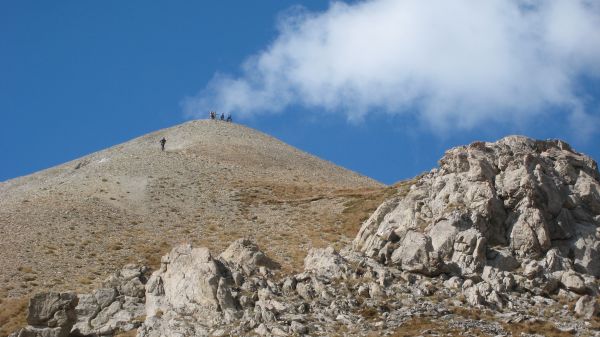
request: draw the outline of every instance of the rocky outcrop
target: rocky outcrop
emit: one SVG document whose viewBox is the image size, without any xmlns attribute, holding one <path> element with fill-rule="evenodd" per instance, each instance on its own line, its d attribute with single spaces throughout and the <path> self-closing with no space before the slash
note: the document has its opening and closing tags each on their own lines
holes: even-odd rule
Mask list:
<svg viewBox="0 0 600 337">
<path fill-rule="evenodd" d="M 79 337 L 87 336 L 91 337 L 104 336 L 112 336 L 117 333 L 133 330 L 141 325 L 145 311 L 145 286 L 148 268 L 132 265 L 127 265 L 121 270 L 115 273 L 105 280 L 101 287 L 88 294 L 62 293 L 40 293 L 31 298 L 28 308 L 27 326 L 10 337 L 27 337 L 31 336 L 50 337 L 64 337 L 68 336 Z"/>
<path fill-rule="evenodd" d="M 523 269 L 528 270 L 528 278 L 490 266 L 484 266 L 478 277 L 464 278 L 442 274 L 432 277 L 424 276 L 419 272 L 402 271 L 398 266 L 382 264 L 348 248 L 338 252 L 331 248 L 311 250 L 305 259 L 305 271 L 278 279 L 271 268 L 250 272 L 253 259 L 246 259 L 234 268 L 220 257 L 216 258 L 207 249 L 181 245 L 163 257 L 161 269 L 153 273 L 145 286 L 146 296 L 145 318 L 137 333 L 137 337 L 154 336 L 284 336 L 295 335 L 328 336 L 344 331 L 343 335 L 364 335 L 375 330 L 387 335 L 407 325 L 411 319 L 439 317 L 449 331 L 459 327 L 463 331 L 473 328 L 473 320 L 451 313 L 458 307 L 477 307 L 479 311 L 489 308 L 503 311 L 497 318 L 478 321 L 476 327 L 490 335 L 511 335 L 497 321 L 520 322 L 526 319 L 538 319 L 526 315 L 536 306 L 544 308 L 545 316 L 554 315 L 556 326 L 575 331 L 589 332 L 583 321 L 570 318 L 570 314 L 559 301 L 533 293 L 535 289 L 542 289 L 540 266 L 535 260 L 528 261 Z M 112 287 L 98 289 L 88 295 L 79 295 L 79 302 L 76 307 L 71 306 L 71 323 L 78 322 L 72 330 L 70 336 L 110 336 L 140 324 L 141 317 L 122 316 L 107 308 L 126 307 L 119 298 L 127 299 L 122 293 L 125 285 L 145 275 L 143 268 L 129 266 L 108 280 Z M 575 307 L 575 312 L 584 319 L 592 319 L 598 313 L 596 299 L 591 296 L 582 296 Z M 100 312 L 105 312 L 113 324 L 105 324 L 106 330 L 85 331 L 76 327 L 83 322 L 87 322 L 86 328 L 97 327 L 93 322 L 105 316 Z M 578 276 L 569 272 L 556 271 L 564 277 L 565 287 L 580 287 L 579 282 L 590 285 L 590 279 L 570 279 Z M 35 314 L 43 322 L 49 322 L 48 318 L 57 314 Z M 245 244 L 249 251 L 259 251 L 255 245 Z M 54 312 L 55 310 L 35 309 L 35 312 Z M 48 306 L 35 304 L 31 309 Z M 47 334 L 29 335 L 20 336 L 46 336 Z M 240 247 L 238 241 L 231 246 Z M 31 326 L 22 331 L 32 331 Z"/>
<path fill-rule="evenodd" d="M 257 286 L 250 278 L 257 274 L 264 278 L 269 275 L 270 270 L 279 266 L 266 256 L 254 243 L 246 239 L 235 240 L 217 259 L 205 248 L 194 248 L 186 244 L 175 248 L 161 260 L 161 268 L 152 274 L 146 288 L 146 320 L 140 329 L 139 336 L 149 337 L 186 335 L 205 336 L 215 327 L 233 322 L 244 314 L 242 308 L 251 304 L 259 303 L 259 305 L 272 306 L 267 290 L 263 290 L 262 297 L 256 292 Z M 253 296 L 243 295 L 250 291 L 255 291 Z"/>
<path fill-rule="evenodd" d="M 128 331 L 139 327 L 145 313 L 145 287 L 148 272 L 147 268 L 134 265 L 127 265 L 121 270 L 107 278 L 100 288 L 89 294 L 78 294 L 79 302 L 75 310 L 77 320 L 72 329 L 72 335 L 79 336 L 110 336 L 118 332 Z"/>
<path fill-rule="evenodd" d="M 154 273 L 147 287 L 147 317 L 137 336 L 220 336 L 225 335 L 248 336 L 331 335 L 339 332 L 342 325 L 346 335 L 358 335 L 377 330 L 392 332 L 400 328 L 413 316 L 443 316 L 454 322 L 457 316 L 450 313 L 449 308 L 467 305 L 473 307 L 506 311 L 498 320 L 521 322 L 533 306 L 552 307 L 556 316 L 569 317 L 562 305 L 548 296 L 561 286 L 575 296 L 583 289 L 596 285 L 595 280 L 584 277 L 568 268 L 569 264 L 558 255 L 549 254 L 548 261 L 523 260 L 522 275 L 510 270 L 516 262 L 499 249 L 490 255 L 495 265 L 487 265 L 486 251 L 481 249 L 486 239 L 473 231 L 466 230 L 458 233 L 460 237 L 451 246 L 460 257 L 453 257 L 457 267 L 470 277 L 452 276 L 445 272 L 438 274 L 423 270 L 423 265 L 436 258 L 441 261 L 441 253 L 434 254 L 433 243 L 417 235 L 410 239 L 413 244 L 406 248 L 406 262 L 384 264 L 348 247 L 338 253 L 331 247 L 323 249 L 311 249 L 305 259 L 304 272 L 279 279 L 273 277 L 270 270 L 257 271 L 253 258 L 242 258 L 233 263 L 228 252 L 216 258 L 205 248 L 192 248 L 188 245 L 178 247 L 164 257 L 162 269 Z M 238 240 L 225 251 L 238 251 L 234 256 L 262 256 L 255 244 Z M 578 315 L 588 319 L 597 313 L 595 298 L 586 296 L 576 308 Z M 480 327 L 493 335 L 510 335 L 493 321 L 480 321 Z M 582 321 L 554 322 L 568 330 L 586 330 Z M 386 322 L 366 320 L 364 314 L 373 310 Z M 547 280 L 545 270 L 554 268 L 555 278 Z M 466 327 L 470 323 L 454 323 Z M 170 290 L 175 285 L 183 287 Z"/>
<path fill-rule="evenodd" d="M 379 208 L 362 226 L 353 244 L 355 249 L 387 265 L 394 265 L 406 270 L 428 274 L 444 272 L 463 277 L 476 276 L 487 264 L 509 272 L 517 269 L 524 261 L 532 259 L 539 261 L 543 273 L 549 275 L 559 270 L 600 276 L 600 230 L 600 176 L 596 163 L 590 158 L 574 151 L 563 141 L 536 141 L 525 137 L 511 136 L 494 143 L 479 142 L 449 150 L 440 161 L 440 167 L 420 177 L 405 195 L 399 195 L 383 203 Z M 562 276 L 553 274 L 552 278 L 560 280 Z M 582 291 L 581 288 L 571 286 L 571 290 Z M 576 280 L 570 276 L 566 276 L 569 282 Z"/>
<path fill-rule="evenodd" d="M 27 319 L 28 326 L 12 334 L 11 337 L 65 337 L 69 336 L 71 329 L 76 319 L 75 311 L 78 301 L 77 296 L 73 293 L 57 293 L 52 292 L 48 293 L 40 293 L 35 295 L 30 299 L 29 303 Z"/>
<path fill-rule="evenodd" d="M 148 283 L 146 298 L 146 310 L 147 318 L 141 330 L 141 336 L 170 336 L 179 333 L 186 335 L 206 335 L 209 327 L 219 323 L 221 316 L 221 312 L 231 310 L 235 311 L 236 307 L 232 300 L 229 285 L 226 279 L 227 272 L 224 266 L 214 258 L 206 248 L 193 248 L 189 245 L 183 245 L 173 249 L 168 255 L 164 256 L 161 262 L 161 269 L 153 274 Z"/>
</svg>

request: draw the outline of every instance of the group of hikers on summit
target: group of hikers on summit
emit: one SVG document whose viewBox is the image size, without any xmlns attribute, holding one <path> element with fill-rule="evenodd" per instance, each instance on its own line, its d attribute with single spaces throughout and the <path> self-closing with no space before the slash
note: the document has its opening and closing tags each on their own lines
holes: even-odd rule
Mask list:
<svg viewBox="0 0 600 337">
<path fill-rule="evenodd" d="M 223 121 L 232 122 L 232 117 L 230 113 L 226 119 L 225 120 L 225 115 L 223 112 L 220 116 L 220 120 Z M 212 111 L 209 113 L 211 121 L 212 120 L 216 120 L 217 113 L 214 111 Z"/>
<path fill-rule="evenodd" d="M 225 120 L 225 115 L 223 112 L 220 116 L 220 120 L 222 121 L 233 122 L 231 114 L 228 114 L 227 118 Z M 162 152 L 163 151 L 165 150 L 166 138 L 164 137 L 159 141 L 161 148 Z M 210 111 L 209 115 L 211 120 L 216 120 L 217 113 L 214 111 Z"/>
</svg>

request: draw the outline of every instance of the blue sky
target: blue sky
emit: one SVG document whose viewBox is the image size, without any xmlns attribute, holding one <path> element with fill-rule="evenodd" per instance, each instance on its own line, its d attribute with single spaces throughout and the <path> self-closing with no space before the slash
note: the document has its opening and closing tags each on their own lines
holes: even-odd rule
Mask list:
<svg viewBox="0 0 600 337">
<path fill-rule="evenodd" d="M 270 134 L 308 152 L 389 184 L 433 168 L 445 149 L 477 140 L 494 140 L 509 134 L 523 134 L 536 138 L 561 138 L 597 160 L 600 156 L 600 39 L 592 33 L 600 31 L 600 6 L 586 0 L 518 1 L 489 1 L 484 5 L 462 0 L 444 4 L 412 0 L 394 1 L 382 0 L 329 3 L 325 1 L 227 1 L 129 1 L 63 1 L 59 2 L 15 1 L 0 2 L 0 150 L 2 154 L 0 181 L 28 174 L 196 117 L 203 119 L 207 110 L 231 111 L 237 121 Z M 524 9 L 514 3 L 540 3 Z"/>
</svg>

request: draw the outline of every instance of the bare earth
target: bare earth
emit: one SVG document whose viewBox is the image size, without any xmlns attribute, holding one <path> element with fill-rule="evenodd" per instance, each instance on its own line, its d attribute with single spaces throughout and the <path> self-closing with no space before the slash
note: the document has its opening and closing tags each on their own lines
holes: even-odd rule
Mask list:
<svg viewBox="0 0 600 337">
<path fill-rule="evenodd" d="M 186 242 L 208 247 L 217 253 L 239 237 L 250 237 L 287 270 L 298 270 L 309 247 L 348 242 L 356 234 L 361 222 L 391 192 L 391 188 L 298 150 L 264 134 L 240 125 L 215 121 L 204 120 L 191 122 L 155 132 L 71 162 L 28 176 L 0 183 L 0 299 L 0 310 L 11 303 L 7 298 L 28 295 L 38 290 L 88 290 L 112 272 L 128 262 L 156 265 L 161 256 L 175 244 Z M 161 152 L 158 141 L 163 137 L 167 138 L 166 151 Z"/>
</svg>

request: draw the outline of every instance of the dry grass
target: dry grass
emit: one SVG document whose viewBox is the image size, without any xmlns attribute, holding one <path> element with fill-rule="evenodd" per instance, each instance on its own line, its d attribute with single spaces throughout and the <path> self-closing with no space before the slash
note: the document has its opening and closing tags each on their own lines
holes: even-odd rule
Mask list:
<svg viewBox="0 0 600 337">
<path fill-rule="evenodd" d="M 359 310 L 359 314 L 365 318 L 369 320 L 379 317 L 380 313 L 376 308 L 370 307 L 364 307 Z"/>
<path fill-rule="evenodd" d="M 394 337 L 410 337 L 422 335 L 426 331 L 431 331 L 453 336 L 462 336 L 464 331 L 457 328 L 452 328 L 442 321 L 427 317 L 414 317 L 405 322 L 402 326 L 389 336 Z M 471 336 L 487 336 L 484 332 L 474 329 L 469 331 Z M 377 334 L 370 334 L 369 337 L 380 336 Z"/>
<path fill-rule="evenodd" d="M 172 245 L 165 241 L 161 241 L 155 245 L 138 245 L 134 247 L 135 254 L 142 263 L 152 269 L 157 269 L 160 265 L 161 257 L 170 251 Z M 134 263 L 139 261 L 130 261 L 128 262 Z"/>
<path fill-rule="evenodd" d="M 134 329 L 126 332 L 122 332 L 115 335 L 115 337 L 135 337 L 137 333 L 137 329 Z"/>
<path fill-rule="evenodd" d="M 301 271 L 307 251 L 312 247 L 323 247 L 331 245 L 338 249 L 349 243 L 355 236 L 361 225 L 384 200 L 394 195 L 405 195 L 413 181 L 409 180 L 387 187 L 340 188 L 310 184 L 282 183 L 270 181 L 237 181 L 235 185 L 237 192 L 234 200 L 239 203 L 239 207 L 242 217 L 254 225 L 247 227 L 242 226 L 234 233 L 226 233 L 218 230 L 209 224 L 205 234 L 215 241 L 230 242 L 238 237 L 240 233 L 252 233 L 258 227 L 268 228 L 268 231 L 255 236 L 250 235 L 269 255 L 281 262 L 284 274 Z M 282 226 L 282 222 L 288 225 Z"/>
<path fill-rule="evenodd" d="M 14 298 L 4 298 L 0 299 L 0 336 L 3 337 L 26 325 L 26 318 L 28 302 L 27 297 Z"/>
<path fill-rule="evenodd" d="M 259 245 L 276 258 L 283 258 L 284 272 L 292 272 L 301 269 L 307 250 L 311 247 L 323 247 L 329 245 L 340 247 L 354 237 L 363 221 L 388 197 L 397 192 L 397 188 L 393 187 L 344 189 L 306 184 L 280 184 L 267 181 L 249 183 L 240 181 L 236 183 L 237 193 L 235 199 L 240 205 L 241 215 L 248 221 L 261 226 L 269 226 L 269 232 L 265 235 L 256 237 Z M 279 213 L 280 221 L 288 222 L 288 226 L 277 226 L 273 219 L 263 218 L 256 214 Z M 227 237 L 228 233 L 224 233 L 209 225 L 207 235 L 214 236 L 213 232 L 219 232 L 223 235 L 217 237 L 219 241 L 230 241 L 236 237 Z M 290 243 L 303 245 L 304 249 L 294 249 Z M 246 232 L 246 228 L 239 228 L 239 231 L 233 234 L 239 236 L 240 232 Z M 251 226 L 246 233 L 254 231 Z M 277 250 L 286 252 L 278 255 Z"/>
<path fill-rule="evenodd" d="M 547 321 L 525 322 L 526 321 L 518 323 L 501 323 L 502 327 L 507 331 L 511 333 L 512 336 L 520 336 L 523 334 L 536 334 L 544 336 L 561 337 L 569 337 L 574 335 L 570 333 L 561 331 L 551 322 Z M 458 315 L 467 319 L 478 320 L 495 321 L 494 316 L 489 312 L 467 307 L 454 307 L 450 310 L 456 315 Z"/>
<path fill-rule="evenodd" d="M 394 186 L 388 188 L 373 190 L 361 190 L 346 196 L 349 200 L 344 204 L 345 208 L 340 215 L 339 220 L 342 225 L 341 228 L 341 232 L 348 237 L 354 237 L 360 228 L 360 226 L 377 208 L 385 200 L 400 191 Z"/>
<path fill-rule="evenodd" d="M 536 334 L 544 336 L 553 337 L 572 337 L 574 334 L 567 332 L 561 331 L 555 327 L 553 323 L 546 321 L 538 321 L 533 323 L 529 322 L 511 323 L 506 323 L 502 324 L 504 329 L 510 332 L 514 336 L 520 336 L 524 334 Z"/>
<path fill-rule="evenodd" d="M 494 320 L 494 316 L 489 311 L 485 310 L 475 309 L 469 306 L 463 307 L 451 307 L 450 310 L 453 314 L 460 316 L 466 319 L 477 320 L 487 320 L 489 321 Z"/>
</svg>

